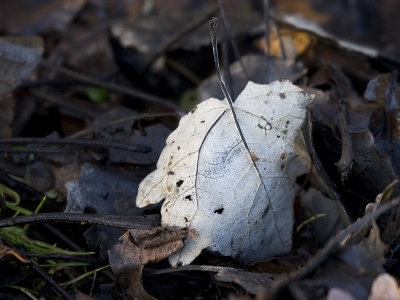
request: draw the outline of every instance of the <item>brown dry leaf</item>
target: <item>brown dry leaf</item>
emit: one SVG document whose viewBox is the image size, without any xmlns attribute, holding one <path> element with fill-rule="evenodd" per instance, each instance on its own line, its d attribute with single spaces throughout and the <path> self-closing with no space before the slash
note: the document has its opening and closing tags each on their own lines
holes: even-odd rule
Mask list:
<svg viewBox="0 0 400 300">
<path fill-rule="evenodd" d="M 312 46 L 316 43 L 316 38 L 304 31 L 301 31 L 289 29 L 280 29 L 280 36 L 275 31 L 271 32 L 270 36 L 269 45 L 269 49 L 267 49 L 267 44 L 265 38 L 261 38 L 255 41 L 254 40 L 254 45 L 261 50 L 270 55 L 277 57 L 283 57 L 282 52 L 281 45 L 283 45 L 287 57 L 294 58 L 303 54 Z"/>
<path fill-rule="evenodd" d="M 144 265 L 162 260 L 183 247 L 183 241 L 187 236 L 196 237 L 195 231 L 189 229 L 174 227 L 157 227 L 150 230 L 132 229 L 127 232 L 120 238 L 120 242 L 109 250 L 109 258 L 111 267 L 113 272 L 116 277 L 116 281 L 119 286 L 124 292 L 126 299 L 142 299 L 149 300 L 154 298 L 145 291 L 142 285 L 141 275 Z"/>
<path fill-rule="evenodd" d="M 11 255 L 18 259 L 21 262 L 26 263 L 30 263 L 30 261 L 25 259 L 22 257 L 21 257 L 19 253 L 15 252 L 12 248 L 2 245 L 0 245 L 0 258 L 4 258 L 8 255 Z"/>
</svg>

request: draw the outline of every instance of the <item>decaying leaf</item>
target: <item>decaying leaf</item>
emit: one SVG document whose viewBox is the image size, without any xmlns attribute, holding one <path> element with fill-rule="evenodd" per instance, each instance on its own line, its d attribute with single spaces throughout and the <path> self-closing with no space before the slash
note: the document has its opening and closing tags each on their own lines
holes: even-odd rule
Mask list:
<svg viewBox="0 0 400 300">
<path fill-rule="evenodd" d="M 182 250 L 169 257 L 172 265 L 189 263 L 198 256 L 202 249 L 208 248 L 223 255 L 237 257 L 243 261 L 254 262 L 271 256 L 284 254 L 290 251 L 292 244 L 293 210 L 292 206 L 294 195 L 286 170 L 286 164 L 292 159 L 294 152 L 293 140 L 304 119 L 307 105 L 313 97 L 300 92 L 303 90 L 293 85 L 288 81 L 276 81 L 268 85 L 258 85 L 250 81 L 234 103 L 239 129 L 235 124 L 234 118 L 226 99 L 222 101 L 212 98 L 200 104 L 181 120 L 178 128 L 168 138 L 157 165 L 157 169 L 141 182 L 136 202 L 139 208 L 165 199 L 162 208 L 162 225 L 194 228 L 199 234 L 198 238 L 188 238 Z"/>
<path fill-rule="evenodd" d="M 126 299 L 143 299 L 150 300 L 154 298 L 145 291 L 142 285 L 141 278 L 143 267 L 148 263 L 152 263 L 160 261 L 179 249 L 183 246 L 183 240 L 188 236 L 194 236 L 197 234 L 191 230 L 173 227 L 166 228 L 164 227 L 157 227 L 151 230 L 133 229 L 129 230 L 120 238 L 120 242 L 112 247 L 109 251 L 110 264 L 118 285 L 124 292 Z"/>
</svg>

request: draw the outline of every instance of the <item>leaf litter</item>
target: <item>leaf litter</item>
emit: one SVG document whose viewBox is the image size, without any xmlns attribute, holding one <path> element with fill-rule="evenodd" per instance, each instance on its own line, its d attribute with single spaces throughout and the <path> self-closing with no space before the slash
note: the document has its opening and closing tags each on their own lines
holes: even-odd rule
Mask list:
<svg viewBox="0 0 400 300">
<path fill-rule="evenodd" d="M 239 230 L 228 228 L 228 255 L 237 256 L 233 259 L 201 248 L 214 249 L 207 243 L 194 251 L 203 253 L 189 265 L 167 270 L 166 261 L 144 265 L 155 259 L 128 261 L 124 257 L 141 256 L 150 249 L 153 254 L 164 249 L 164 242 L 152 244 L 148 249 L 134 239 L 132 231 L 120 240 L 127 246 L 121 253 L 110 257 L 117 279 L 115 286 L 123 293 L 145 298 L 144 286 L 151 297 L 176 299 L 186 297 L 248 298 L 247 293 L 284 298 L 321 298 L 348 297 L 355 299 L 372 298 L 377 286 L 385 286 L 376 275 L 384 271 L 396 278 L 398 274 L 398 239 L 399 217 L 398 208 L 392 208 L 376 221 L 380 232 L 370 221 L 377 216 L 373 211 L 398 195 L 398 187 L 394 180 L 398 174 L 398 90 L 395 73 L 388 73 L 399 67 L 396 61 L 374 50 L 360 47 L 350 48 L 344 43 L 337 44 L 330 34 L 322 36 L 309 30 L 280 20 L 265 18 L 269 26 L 269 41 L 260 36 L 266 24 L 250 30 L 241 30 L 240 36 L 223 30 L 220 40 L 223 47 L 230 34 L 236 41 L 240 55 L 229 55 L 229 51 L 222 49 L 227 74 L 232 73 L 233 95 L 238 95 L 250 79 L 262 85 L 281 78 L 290 80 L 306 92 L 317 95 L 311 105 L 310 122 L 306 119 L 303 134 L 296 137 L 296 150 L 304 161 L 307 172 L 294 176 L 295 192 L 284 192 L 294 196 L 294 210 L 284 216 L 300 230 L 286 234 L 292 245 L 287 253 L 261 260 L 259 256 L 233 251 L 229 241 Z M 82 188 L 70 189 L 70 193 L 82 191 L 80 211 L 88 208 L 120 215 L 143 213 L 135 207 L 135 196 L 139 181 L 152 170 L 173 122 L 166 126 L 165 119 L 156 117 L 151 121 L 151 114 L 168 113 L 164 106 L 176 108 L 169 100 L 149 97 L 147 93 L 139 94 L 135 89 L 165 97 L 178 97 L 181 91 L 193 92 L 212 69 L 209 43 L 204 36 L 188 35 L 163 50 L 175 32 L 183 32 L 183 25 L 171 25 L 166 34 L 160 29 L 158 38 L 152 40 L 151 54 L 135 53 L 143 45 L 139 43 L 135 49 L 118 45 L 118 37 L 107 37 L 107 31 L 114 23 L 103 18 L 111 12 L 124 11 L 134 20 L 142 9 L 128 1 L 111 4 L 100 1 L 76 1 L 68 7 L 62 7 L 61 1 L 48 1 L 37 9 L 20 10 L 20 18 L 4 18 L 3 32 L 13 29 L 15 33 L 43 33 L 46 60 L 37 67 L 27 66 L 32 73 L 28 80 L 22 64 L 14 70 L 25 76 L 20 77 L 10 74 L 17 79 L 0 103 L 4 109 L 1 137 L 22 136 L 46 136 L 55 130 L 59 135 L 51 137 L 61 141 L 70 134 L 90 140 L 103 140 L 103 147 L 71 145 L 45 145 L 24 139 L 24 147 L 12 147 L 17 142 L 2 143 L 2 151 L 13 152 L 0 157 L 0 180 L 16 189 L 24 206 L 33 205 L 31 198 L 39 198 L 55 188 L 60 193 L 43 207 L 45 211 L 62 211 L 80 197 L 68 197 L 64 184 L 70 180 L 93 187 L 93 193 L 85 193 Z M 91 277 L 66 288 L 69 292 L 80 290 L 80 297 L 93 298 L 103 297 L 114 298 L 116 289 L 101 286 L 101 282 L 115 282 L 103 272 L 98 274 L 91 288 Z M 118 232 L 111 235 L 96 225 L 84 234 L 88 243 L 101 260 L 107 260 L 107 248 L 117 244 Z M 159 15 L 142 16 L 136 20 L 161 24 L 165 13 L 190 11 L 190 4 L 181 7 L 166 1 L 153 7 Z M 343 240 L 343 246 L 329 248 L 328 238 L 358 219 L 365 223 L 364 228 Z M 295 6 L 324 26 L 335 19 L 328 13 L 332 6 L 324 4 L 324 14 L 318 15 L 315 5 L 305 1 Z M 1 261 L 2 269 L 10 271 L 12 283 L 33 287 L 25 268 L 15 267 L 14 261 Z M 178 234 L 158 258 L 184 253 L 186 242 L 197 241 L 202 235 L 199 229 L 197 239 Z M 175 188 L 166 191 L 164 202 L 146 208 L 145 214 L 157 214 L 173 193 L 184 190 L 186 179 L 177 186 L 179 172 L 165 176 Z M 360 16 L 352 24 L 355 34 L 369 28 L 360 12 L 368 12 L 371 6 L 360 8 L 356 5 L 343 14 L 346 25 L 351 14 Z M 113 148 L 107 142 L 143 144 L 154 149 L 152 155 Z M 83 91 L 89 88 L 88 82 L 108 91 L 104 103 L 93 104 Z M 215 76 L 201 85 L 202 100 L 212 97 L 222 98 Z M 149 70 L 125 80 L 123 76 L 132 71 L 126 58 L 145 66 L 150 64 Z M 251 167 L 261 165 L 268 150 L 261 152 L 249 151 L 247 161 Z M 223 146 L 238 140 L 237 133 L 216 143 L 218 158 L 225 157 Z M 230 211 L 226 205 L 211 208 L 210 216 L 223 218 Z M 223 4 L 228 11 L 241 7 L 240 15 L 246 15 L 244 4 L 233 1 Z M 227 191 L 235 188 L 229 186 L 219 193 L 215 204 L 227 204 Z M 398 288 L 391 279 L 386 280 L 390 286 L 384 292 L 398 294 Z M 122 120 L 137 112 L 148 114 L 144 119 Z M 6 10 L 21 8 L 24 4 L 5 1 Z M 267 123 L 260 119 L 253 129 L 267 131 Z M 62 267 L 54 278 L 73 273 L 66 267 Z M 104 113 L 115 108 L 125 110 L 126 115 Z M 154 100 L 159 106 L 145 104 L 141 97 Z M 118 268 L 127 270 L 128 281 L 124 281 Z M 145 240 L 153 236 L 150 229 L 139 238 Z M 68 293 L 52 285 L 66 299 L 70 299 Z M 390 11 L 388 2 L 375 10 Z M 85 74 L 96 77 L 96 81 L 88 81 L 88 77 L 73 77 Z M 22 59 L 33 49 L 19 51 Z M 83 214 L 79 219 L 94 220 L 93 216 Z M 290 0 L 275 5 L 281 10 Z M 29 234 L 36 232 L 36 225 L 31 224 Z M 383 37 L 378 29 L 370 36 Z M 183 143 L 180 151 L 194 145 Z M 0 202 L 7 206 L 7 193 Z M 189 218 L 182 227 L 195 223 Z M 347 108 L 340 104 L 342 99 L 347 99 Z M 149 32 L 141 31 L 142 42 Z M 287 156 L 284 173 L 289 172 Z M 153 73 L 162 63 L 161 73 Z M 93 171 L 92 177 L 88 176 L 87 167 Z M 39 213 L 27 219 L 41 218 Z M 242 72 L 243 64 L 250 78 Z M 69 227 L 58 227 L 67 233 Z M 384 253 L 379 238 L 385 243 Z M 153 57 L 162 58 L 152 64 Z M 235 126 L 231 126 L 227 131 L 234 132 Z M 192 115 L 198 115 L 199 105 Z M 111 85 L 103 79 L 118 83 Z M 285 127 L 279 134 L 287 134 Z M 55 258 L 43 257 L 39 261 Z M 252 130 L 242 130 L 243 135 Z"/>
</svg>

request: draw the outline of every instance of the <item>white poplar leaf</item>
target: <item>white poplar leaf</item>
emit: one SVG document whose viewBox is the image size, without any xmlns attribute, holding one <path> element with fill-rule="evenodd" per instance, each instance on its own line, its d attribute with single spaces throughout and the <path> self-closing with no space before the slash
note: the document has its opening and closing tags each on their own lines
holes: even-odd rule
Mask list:
<svg viewBox="0 0 400 300">
<path fill-rule="evenodd" d="M 142 207 L 165 200 L 161 209 L 162 225 L 171 226 L 190 227 L 198 232 L 198 238 L 188 238 L 183 248 L 169 257 L 172 266 L 189 264 L 205 248 L 248 262 L 260 261 L 272 256 L 287 254 L 292 248 L 293 208 L 294 193 L 285 168 L 294 155 L 294 139 L 305 118 L 307 105 L 314 96 L 303 93 L 301 88 L 294 85 L 289 81 L 275 81 L 266 86 L 249 82 L 233 105 L 240 129 L 236 126 L 228 101 L 212 98 L 201 103 L 181 119 L 179 126 L 168 138 L 164 149 L 158 161 L 156 170 L 150 174 L 141 182 L 136 202 L 138 206 Z M 240 130 L 245 141 L 241 140 Z"/>
</svg>

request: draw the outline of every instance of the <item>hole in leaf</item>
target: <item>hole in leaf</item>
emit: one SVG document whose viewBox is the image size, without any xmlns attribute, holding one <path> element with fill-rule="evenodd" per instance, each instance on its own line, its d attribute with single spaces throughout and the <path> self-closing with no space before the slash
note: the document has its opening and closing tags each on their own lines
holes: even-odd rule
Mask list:
<svg viewBox="0 0 400 300">
<path fill-rule="evenodd" d="M 177 187 L 180 187 L 183 183 L 185 181 L 181 180 L 178 180 L 180 181 L 176 182 Z"/>
<path fill-rule="evenodd" d="M 215 209 L 214 213 L 222 214 L 222 213 L 224 210 L 224 208 L 221 208 L 216 210 Z"/>
<path fill-rule="evenodd" d="M 190 195 L 188 195 L 184 198 L 187 200 L 191 201 L 192 200 L 192 196 Z"/>
</svg>

